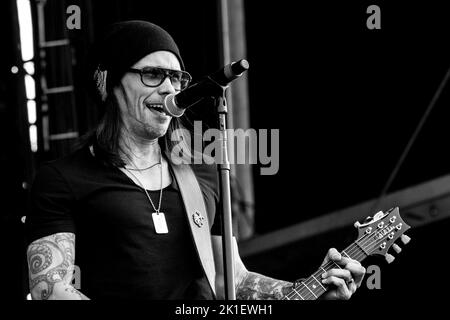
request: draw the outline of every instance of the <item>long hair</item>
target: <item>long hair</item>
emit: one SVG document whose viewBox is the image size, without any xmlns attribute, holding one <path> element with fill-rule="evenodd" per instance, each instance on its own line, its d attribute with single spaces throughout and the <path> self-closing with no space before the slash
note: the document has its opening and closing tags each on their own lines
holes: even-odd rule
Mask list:
<svg viewBox="0 0 450 320">
<path fill-rule="evenodd" d="M 100 104 L 103 110 L 103 115 L 95 128 L 80 138 L 80 140 L 77 144 L 78 148 L 92 145 L 96 158 L 108 166 L 123 167 L 126 163 L 121 154 L 127 155 L 127 151 L 123 149 L 120 143 L 122 129 L 124 125 L 121 117 L 117 99 L 114 94 L 109 94 L 105 101 Z M 179 118 L 172 118 L 167 131 L 165 135 L 159 139 L 159 144 L 163 153 L 165 153 L 167 160 L 175 164 L 179 164 L 181 158 L 184 163 L 189 163 L 200 154 L 192 149 L 191 138 L 192 130 L 188 129 L 190 126 L 184 116 Z M 178 161 L 174 161 L 174 156 L 178 158 Z"/>
</svg>

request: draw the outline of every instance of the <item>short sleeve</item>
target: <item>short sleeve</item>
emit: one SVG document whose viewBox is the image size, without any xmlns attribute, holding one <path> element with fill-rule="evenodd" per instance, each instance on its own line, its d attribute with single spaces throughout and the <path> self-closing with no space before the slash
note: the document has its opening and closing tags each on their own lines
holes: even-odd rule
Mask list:
<svg viewBox="0 0 450 320">
<path fill-rule="evenodd" d="M 26 219 L 27 242 L 30 243 L 38 239 L 55 233 L 64 232 L 75 233 L 75 225 L 73 217 L 74 200 L 74 196 L 67 182 L 58 170 L 50 164 L 42 166 L 37 174 L 32 185 L 31 192 L 31 209 L 29 214 Z"/>
</svg>

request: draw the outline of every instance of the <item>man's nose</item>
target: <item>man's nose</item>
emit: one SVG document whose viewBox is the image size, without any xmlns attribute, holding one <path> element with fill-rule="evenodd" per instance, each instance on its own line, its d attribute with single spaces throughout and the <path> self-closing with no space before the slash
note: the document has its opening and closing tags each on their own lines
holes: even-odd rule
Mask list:
<svg viewBox="0 0 450 320">
<path fill-rule="evenodd" d="M 171 78 L 167 76 L 158 88 L 159 93 L 162 94 L 171 94 L 176 92 L 175 88 L 174 88 L 170 79 Z"/>
</svg>

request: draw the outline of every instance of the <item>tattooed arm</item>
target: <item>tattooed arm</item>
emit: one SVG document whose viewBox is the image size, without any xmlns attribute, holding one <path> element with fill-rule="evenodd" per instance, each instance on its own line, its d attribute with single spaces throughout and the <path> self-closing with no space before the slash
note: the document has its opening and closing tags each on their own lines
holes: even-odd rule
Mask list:
<svg viewBox="0 0 450 320">
<path fill-rule="evenodd" d="M 233 244 L 234 268 L 234 272 L 236 291 L 236 299 L 243 300 L 270 300 L 281 299 L 291 289 L 293 284 L 289 282 L 275 279 L 253 272 L 248 271 L 242 261 L 239 254 L 237 244 L 235 239 L 233 236 Z M 216 291 L 218 299 L 224 299 L 223 293 L 224 287 L 224 276 L 222 252 L 222 240 L 220 236 L 212 236 L 213 249 L 214 253 L 216 272 Z"/>
<path fill-rule="evenodd" d="M 75 235 L 72 233 L 58 233 L 39 239 L 31 243 L 28 247 L 27 256 L 29 271 L 29 280 L 30 292 L 33 299 L 40 300 L 60 299 L 69 300 L 87 300 L 88 298 L 75 289 L 71 284 L 74 269 L 75 251 Z"/>
<path fill-rule="evenodd" d="M 274 279 L 257 273 L 247 271 L 246 275 L 241 282 L 237 284 L 236 295 L 236 299 L 241 300 L 279 300 L 283 298 L 287 293 L 291 291 L 293 284 L 289 282 L 281 280 Z"/>
</svg>

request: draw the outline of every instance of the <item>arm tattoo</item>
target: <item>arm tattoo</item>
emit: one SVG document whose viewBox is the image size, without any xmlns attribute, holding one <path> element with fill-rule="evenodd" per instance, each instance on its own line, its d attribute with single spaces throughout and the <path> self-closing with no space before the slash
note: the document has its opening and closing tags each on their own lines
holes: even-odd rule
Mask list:
<svg viewBox="0 0 450 320">
<path fill-rule="evenodd" d="M 270 278 L 257 273 L 252 272 L 248 272 L 248 273 L 243 280 L 238 286 L 236 294 L 236 298 L 239 300 L 278 300 L 283 298 L 285 294 L 289 292 L 293 284 L 289 282 Z"/>
<path fill-rule="evenodd" d="M 29 270 L 30 291 L 33 291 L 36 287 L 41 292 L 41 299 L 45 300 L 52 296 L 54 285 L 59 282 L 70 283 L 72 279 L 74 261 L 75 257 L 74 250 L 75 238 L 74 234 L 68 233 L 58 233 L 33 242 L 28 248 L 27 255 Z"/>
<path fill-rule="evenodd" d="M 69 287 L 65 288 L 66 293 L 67 292 L 70 292 L 71 294 L 75 294 L 81 299 L 79 300 L 83 300 L 85 298 L 84 295 L 82 295 L 79 291 L 72 287 Z"/>
</svg>

